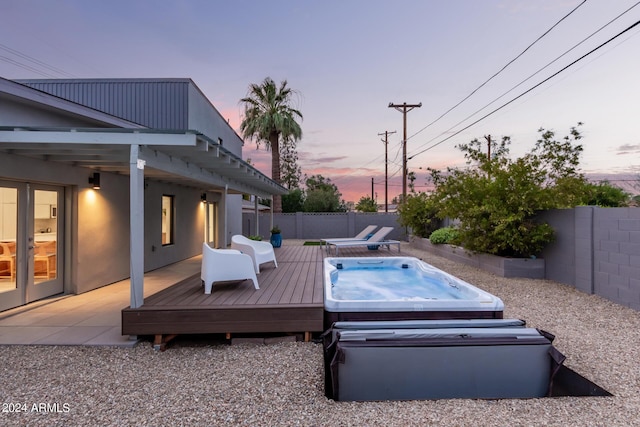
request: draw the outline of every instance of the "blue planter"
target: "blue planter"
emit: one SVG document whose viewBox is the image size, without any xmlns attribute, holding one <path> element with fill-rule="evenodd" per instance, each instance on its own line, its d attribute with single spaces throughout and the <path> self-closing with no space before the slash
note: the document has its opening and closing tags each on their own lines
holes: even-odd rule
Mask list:
<svg viewBox="0 0 640 427">
<path fill-rule="evenodd" d="M 277 234 L 271 234 L 270 241 L 270 242 L 274 248 L 280 248 L 282 243 L 282 237 L 280 233 L 275 233 Z"/>
</svg>

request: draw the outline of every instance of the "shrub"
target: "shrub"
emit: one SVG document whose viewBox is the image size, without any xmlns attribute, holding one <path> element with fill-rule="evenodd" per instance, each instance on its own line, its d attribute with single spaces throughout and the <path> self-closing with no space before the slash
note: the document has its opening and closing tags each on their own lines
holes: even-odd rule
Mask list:
<svg viewBox="0 0 640 427">
<path fill-rule="evenodd" d="M 409 194 L 405 201 L 398 206 L 399 221 L 402 226 L 411 228 L 413 235 L 426 238 L 439 227 L 440 221 L 436 216 L 437 210 L 432 199 L 424 193 Z"/>
<path fill-rule="evenodd" d="M 554 132 L 539 129 L 541 136 L 533 149 L 522 157 L 513 160 L 508 157 L 510 137 L 505 137 L 499 142 L 488 140 L 491 144 L 491 158 L 486 155 L 484 144 L 476 139 L 459 147 L 470 165 L 467 169 L 448 169 L 445 174 L 431 169 L 431 178 L 437 190 L 431 197 L 440 217 L 457 218 L 460 222 L 458 230 L 460 244 L 469 250 L 503 256 L 526 257 L 537 255 L 554 239 L 554 230 L 547 224 L 538 222 L 536 218 L 539 212 L 555 208 L 573 207 L 584 198 L 585 179 L 577 170 L 582 146 L 572 144 L 582 138 L 576 128 L 571 128 L 571 134 L 560 141 L 556 141 Z"/>
<path fill-rule="evenodd" d="M 630 198 L 630 195 L 620 188 L 611 184 L 607 181 L 604 181 L 597 184 L 593 183 L 589 183 L 585 184 L 585 196 L 583 202 L 586 205 L 605 207 L 621 207 L 628 206 Z"/>
<path fill-rule="evenodd" d="M 251 235 L 247 237 L 251 240 L 258 241 L 262 241 L 262 237 L 259 235 Z"/>
<path fill-rule="evenodd" d="M 429 239 L 432 244 L 453 244 L 457 243 L 458 236 L 458 232 L 456 228 L 452 227 L 446 227 L 435 230 L 429 237 Z"/>
</svg>

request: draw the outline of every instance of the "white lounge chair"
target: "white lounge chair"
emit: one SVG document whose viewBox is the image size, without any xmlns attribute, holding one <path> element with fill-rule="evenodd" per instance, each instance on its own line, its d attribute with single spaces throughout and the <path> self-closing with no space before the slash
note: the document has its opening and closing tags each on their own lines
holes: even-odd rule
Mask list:
<svg viewBox="0 0 640 427">
<path fill-rule="evenodd" d="M 334 246 L 336 249 L 336 257 L 338 254 L 339 248 L 344 247 L 375 246 L 387 246 L 390 251 L 392 245 L 397 245 L 399 253 L 400 251 L 400 241 L 394 240 L 385 240 L 386 236 L 393 230 L 393 227 L 383 227 L 367 240 L 344 240 L 340 241 L 330 240 L 326 241 L 327 245 L 327 251 L 329 251 L 329 246 Z"/>
<path fill-rule="evenodd" d="M 256 274 L 260 274 L 260 264 L 272 261 L 277 269 L 277 263 L 273 246 L 268 242 L 257 241 L 249 239 L 241 235 L 233 235 L 231 242 L 231 248 L 239 251 L 250 256 L 252 258 L 254 265 Z"/>
<path fill-rule="evenodd" d="M 378 227 L 375 225 L 369 225 L 358 234 L 352 238 L 330 238 L 320 239 L 321 245 L 323 244 L 328 245 L 328 242 L 355 241 L 359 240 L 363 241 L 367 240 L 367 236 L 371 234 Z"/>
<path fill-rule="evenodd" d="M 203 243 L 203 251 L 201 271 L 201 278 L 204 284 L 205 294 L 210 294 L 214 282 L 223 281 L 241 281 L 249 279 L 253 281 L 255 289 L 259 289 L 259 287 L 254 267 L 253 262 L 250 256 L 233 249 L 213 249 L 207 243 Z"/>
</svg>

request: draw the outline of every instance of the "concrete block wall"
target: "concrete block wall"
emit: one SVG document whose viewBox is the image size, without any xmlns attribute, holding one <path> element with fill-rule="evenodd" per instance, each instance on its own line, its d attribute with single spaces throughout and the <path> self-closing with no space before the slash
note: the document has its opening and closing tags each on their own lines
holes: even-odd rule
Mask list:
<svg viewBox="0 0 640 427">
<path fill-rule="evenodd" d="M 640 310 L 640 208 L 629 208 L 607 209 L 594 208 L 593 222 L 594 236 L 593 248 L 594 280 L 594 292 L 614 302 Z"/>
<path fill-rule="evenodd" d="M 399 225 L 397 213 L 358 213 L 354 212 L 336 213 L 285 213 L 273 215 L 273 224 L 281 228 L 283 239 L 302 239 L 315 240 L 332 237 L 338 238 L 343 237 L 352 237 L 369 225 L 377 225 L 378 227 L 389 226 L 395 228 L 386 238 L 397 240 L 405 240 L 406 236 L 404 228 Z M 259 234 L 265 240 L 269 240 L 271 225 L 271 214 L 258 214 Z M 254 213 L 243 213 L 243 221 L 242 231 L 245 236 L 255 235 L 255 228 L 256 218 Z"/>
<path fill-rule="evenodd" d="M 547 269 L 546 278 L 560 282 L 569 284 L 584 292 L 598 295 L 617 303 L 640 311 L 640 208 L 604 208 L 585 206 L 567 210 L 557 210 L 546 212 L 540 218 L 548 222 L 556 231 L 556 241 L 543 252 Z"/>
</svg>

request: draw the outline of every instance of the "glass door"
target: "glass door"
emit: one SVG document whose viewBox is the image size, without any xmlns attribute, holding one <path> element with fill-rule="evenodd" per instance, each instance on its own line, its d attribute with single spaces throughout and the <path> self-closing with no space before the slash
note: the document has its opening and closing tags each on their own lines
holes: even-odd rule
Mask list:
<svg viewBox="0 0 640 427">
<path fill-rule="evenodd" d="M 63 214 L 63 202 L 64 189 L 50 186 L 0 181 L 0 310 L 5 310 L 63 292 L 62 258 Z"/>
<path fill-rule="evenodd" d="M 25 185 L 0 182 L 0 311 L 22 305 L 24 300 L 24 290 L 18 287 L 19 272 L 17 264 L 18 260 L 17 253 L 21 246 L 18 239 L 19 221 L 18 203 L 19 197 L 26 196 Z"/>
<path fill-rule="evenodd" d="M 205 202 L 205 242 L 212 244 L 213 247 L 217 247 L 218 240 L 217 237 L 217 211 L 218 205 L 214 202 Z"/>
<path fill-rule="evenodd" d="M 33 216 L 28 231 L 30 276 L 27 285 L 26 303 L 63 292 L 63 282 L 61 272 L 62 263 L 61 250 L 62 213 L 61 211 L 63 190 L 38 184 L 31 187 L 33 204 Z"/>
</svg>

